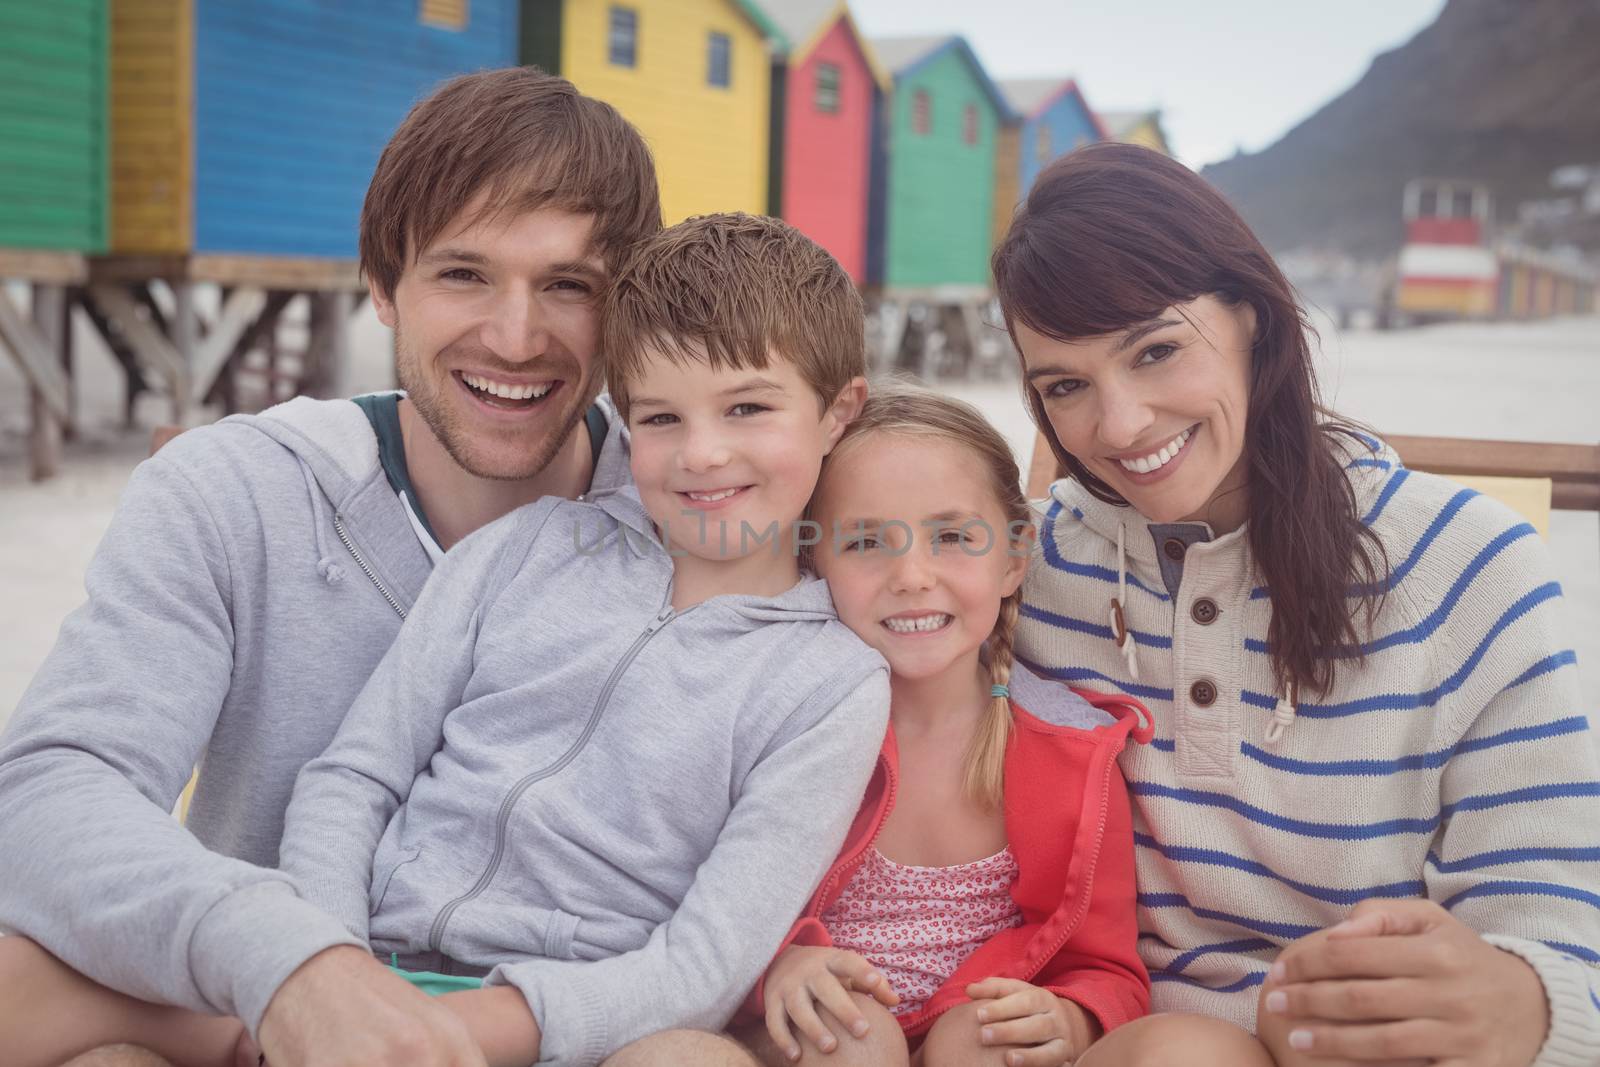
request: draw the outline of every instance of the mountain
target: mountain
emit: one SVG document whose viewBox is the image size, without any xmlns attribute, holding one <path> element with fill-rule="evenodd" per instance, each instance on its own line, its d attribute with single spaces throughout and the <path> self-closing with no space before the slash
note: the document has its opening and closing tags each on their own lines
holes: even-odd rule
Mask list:
<svg viewBox="0 0 1600 1067">
<path fill-rule="evenodd" d="M 1336 251 L 1367 260 L 1394 254 L 1402 242 L 1401 197 L 1406 182 L 1415 177 L 1477 179 L 1490 184 L 1497 221 L 1514 220 L 1519 202 L 1549 195 L 1549 172 L 1564 164 L 1600 162 L 1600 0 L 1450 0 L 1437 19 L 1403 46 L 1378 56 L 1360 81 L 1264 150 L 1203 167 L 1202 174 L 1230 197 L 1272 251 Z"/>
</svg>

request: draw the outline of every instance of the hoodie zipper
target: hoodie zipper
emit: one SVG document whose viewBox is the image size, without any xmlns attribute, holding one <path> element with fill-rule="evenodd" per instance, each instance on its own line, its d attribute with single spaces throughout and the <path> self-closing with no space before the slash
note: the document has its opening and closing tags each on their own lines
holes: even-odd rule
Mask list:
<svg viewBox="0 0 1600 1067">
<path fill-rule="evenodd" d="M 495 847 L 489 863 L 476 882 L 467 892 L 445 904 L 435 919 L 429 934 L 429 949 L 442 954 L 442 940 L 448 923 L 457 909 L 482 894 L 490 884 L 503 860 L 507 845 L 509 821 L 517 802 L 532 785 L 559 772 L 583 750 L 597 728 L 603 712 L 620 677 L 650 639 L 680 613 L 668 606 L 658 614 L 637 637 L 607 678 L 581 734 L 561 757 L 548 767 L 528 774 L 514 785 L 502 802 L 497 815 Z"/>
<path fill-rule="evenodd" d="M 407 612 L 397 600 L 382 583 L 361 555 L 346 532 L 342 514 L 335 513 L 333 522 L 336 535 L 355 561 L 358 566 L 402 620 L 407 619 Z"/>
</svg>

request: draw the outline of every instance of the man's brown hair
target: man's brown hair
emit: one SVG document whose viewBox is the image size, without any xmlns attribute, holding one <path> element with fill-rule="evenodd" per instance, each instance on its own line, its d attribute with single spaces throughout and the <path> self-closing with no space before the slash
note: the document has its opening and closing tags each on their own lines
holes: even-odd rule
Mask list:
<svg viewBox="0 0 1600 1067">
<path fill-rule="evenodd" d="M 793 363 L 818 396 L 824 409 L 853 378 L 866 374 L 862 300 L 847 274 L 831 255 L 792 226 L 774 218 L 730 213 L 692 218 L 639 243 L 612 279 L 601 315 L 600 344 L 608 388 L 625 419 L 629 409 L 629 386 L 647 358 L 658 354 L 679 363 L 704 360 L 714 368 L 763 369 L 774 352 Z"/>
<path fill-rule="evenodd" d="M 610 104 L 580 94 L 571 83 L 530 66 L 477 72 L 450 80 L 413 107 L 381 154 L 362 208 L 359 240 L 361 269 L 384 296 L 391 297 L 404 270 L 479 193 L 487 193 L 482 212 L 487 215 L 551 207 L 594 216 L 593 247 L 613 267 L 631 245 L 660 229 L 659 187 L 650 153 L 641 136 Z"/>
</svg>

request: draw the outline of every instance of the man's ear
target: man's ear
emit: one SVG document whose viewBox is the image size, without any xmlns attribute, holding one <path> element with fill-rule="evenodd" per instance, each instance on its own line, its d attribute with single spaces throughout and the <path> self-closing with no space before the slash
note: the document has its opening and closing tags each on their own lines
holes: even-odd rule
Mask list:
<svg viewBox="0 0 1600 1067">
<path fill-rule="evenodd" d="M 369 295 L 380 322 L 391 330 L 396 328 L 398 319 L 395 305 L 391 297 L 383 292 L 377 281 L 369 276 L 365 279 Z"/>
<path fill-rule="evenodd" d="M 831 451 L 850 423 L 859 416 L 867 398 L 868 386 L 865 377 L 856 376 L 842 388 L 824 413 L 823 418 L 827 440 L 826 453 Z"/>
</svg>

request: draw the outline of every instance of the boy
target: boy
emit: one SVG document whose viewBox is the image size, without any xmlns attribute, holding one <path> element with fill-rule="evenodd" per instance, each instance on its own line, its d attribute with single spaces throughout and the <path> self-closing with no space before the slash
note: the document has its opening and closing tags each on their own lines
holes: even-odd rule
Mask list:
<svg viewBox="0 0 1600 1067">
<path fill-rule="evenodd" d="M 545 499 L 484 528 L 448 555 L 326 752 L 303 770 L 289 806 L 280 863 L 300 891 L 378 953 L 436 989 L 445 976 L 487 977 L 486 985 L 447 996 L 490 1064 L 596 1064 L 639 1037 L 677 1027 L 721 1028 L 765 966 L 842 841 L 886 730 L 889 693 L 885 664 L 836 619 L 825 583 L 800 571 L 801 519 L 822 461 L 865 398 L 860 298 L 827 254 L 780 221 L 727 214 L 692 220 L 643 243 L 615 279 L 600 328 L 609 381 L 630 433 L 634 488 L 595 492 L 584 502 Z"/>
</svg>

